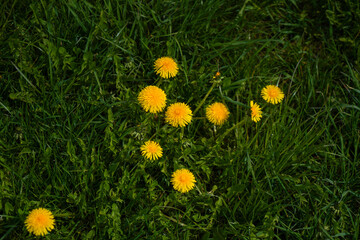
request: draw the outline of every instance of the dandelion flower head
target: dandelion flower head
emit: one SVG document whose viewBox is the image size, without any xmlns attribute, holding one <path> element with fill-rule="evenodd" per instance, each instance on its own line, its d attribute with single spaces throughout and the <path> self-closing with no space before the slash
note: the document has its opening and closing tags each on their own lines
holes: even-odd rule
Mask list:
<svg viewBox="0 0 360 240">
<path fill-rule="evenodd" d="M 178 68 L 177 64 L 172 57 L 161 57 L 156 60 L 154 64 L 155 72 L 163 78 L 168 78 L 176 76 L 178 72 Z"/>
<path fill-rule="evenodd" d="M 264 100 L 268 102 L 273 104 L 277 104 L 279 103 L 283 100 L 284 96 L 284 94 L 278 86 L 272 85 L 268 85 L 262 89 L 261 94 Z"/>
<path fill-rule="evenodd" d="M 143 109 L 147 112 L 153 113 L 162 112 L 166 105 L 166 95 L 164 91 L 156 86 L 148 86 L 141 90 L 141 91 L 138 96 L 138 100 Z"/>
<path fill-rule="evenodd" d="M 142 155 L 146 158 L 150 160 L 155 160 L 163 156 L 163 150 L 161 147 L 157 142 L 152 141 L 148 140 L 150 141 L 145 142 L 140 148 Z"/>
<path fill-rule="evenodd" d="M 171 125 L 175 127 L 179 127 L 177 126 L 183 127 L 191 122 L 192 118 L 192 112 L 190 108 L 187 104 L 183 103 L 174 103 L 169 106 L 165 114 L 165 121 Z"/>
<path fill-rule="evenodd" d="M 54 224 L 55 222 L 53 214 L 48 210 L 43 208 L 39 208 L 31 211 L 29 215 L 27 217 L 25 221 L 25 225 L 28 231 L 33 234 L 37 236 L 43 236 L 45 235 L 53 229 L 54 229 Z"/>
<path fill-rule="evenodd" d="M 213 77 L 214 79 L 220 77 L 221 75 L 221 73 L 219 71 L 217 72 L 216 73 Z"/>
<path fill-rule="evenodd" d="M 194 175 L 187 169 L 178 169 L 180 170 L 176 170 L 172 175 L 171 181 L 173 185 L 174 189 L 182 193 L 184 193 L 188 192 L 192 189 L 194 188 L 196 180 L 195 179 Z"/>
<path fill-rule="evenodd" d="M 252 101 L 250 101 L 251 113 L 251 117 L 252 121 L 256 122 L 260 121 L 260 120 L 262 116 L 262 112 L 260 106 L 256 103 L 255 103 Z"/>
<path fill-rule="evenodd" d="M 223 103 L 215 102 L 207 107 L 206 110 L 206 116 L 208 120 L 212 123 L 216 125 L 221 125 L 227 120 L 229 116 L 229 112 L 227 108 Z"/>
</svg>

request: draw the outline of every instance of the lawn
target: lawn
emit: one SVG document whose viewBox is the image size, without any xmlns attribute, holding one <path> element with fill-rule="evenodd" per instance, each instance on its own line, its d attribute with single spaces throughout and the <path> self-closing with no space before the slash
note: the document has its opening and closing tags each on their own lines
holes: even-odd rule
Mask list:
<svg viewBox="0 0 360 240">
<path fill-rule="evenodd" d="M 41 0 L 37 1 L 4 0 L 0 5 L 0 176 L 0 239 L 203 239 L 360 239 L 360 146 L 360 4 L 358 0 L 212 0 L 112 1 Z M 37 237 L 24 225 L 30 211 L 43 207 L 54 215 L 55 227 L 43 237 Z M 166 107 L 155 113 L 145 111 L 139 99 L 139 93 L 148 86 L 158 86 L 166 95 Z M 173 103 L 184 103 L 192 110 L 191 120 L 182 126 L 172 126 L 167 111 Z M 174 171 L 187 168 L 197 182 L 183 193 L 173 186 Z M 153 66 L 160 57 L 169 57 L 175 60 L 179 70 L 175 76 L 165 79 Z M 207 119 L 207 107 L 216 102 L 222 103 L 230 113 L 220 126 Z M 269 103 L 262 97 L 262 89 L 270 85 L 278 86 L 285 96 L 278 104 Z M 163 149 L 157 159 L 149 160 L 141 151 L 143 145 L 151 139 Z M 259 105 L 263 116 L 255 122 L 251 115 L 251 101 Z"/>
</svg>

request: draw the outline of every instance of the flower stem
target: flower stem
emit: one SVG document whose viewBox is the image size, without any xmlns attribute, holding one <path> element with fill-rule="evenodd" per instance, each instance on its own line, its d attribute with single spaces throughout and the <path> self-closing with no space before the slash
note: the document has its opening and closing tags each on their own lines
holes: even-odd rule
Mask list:
<svg viewBox="0 0 360 240">
<path fill-rule="evenodd" d="M 194 116 L 195 114 L 200 108 L 204 103 L 207 98 L 214 88 L 217 83 L 218 82 L 214 82 L 209 90 L 198 106 L 194 111 L 193 114 Z"/>
<path fill-rule="evenodd" d="M 162 84 L 163 80 L 162 78 L 157 82 L 156 86 L 158 86 L 158 87 Z"/>
<path fill-rule="evenodd" d="M 180 140 L 179 138 L 181 149 L 182 152 L 183 150 L 183 139 L 184 131 L 184 127 L 181 127 L 180 136 Z"/>
<path fill-rule="evenodd" d="M 181 141 L 183 139 L 184 131 L 184 127 L 181 127 L 181 131 L 180 135 Z"/>
</svg>

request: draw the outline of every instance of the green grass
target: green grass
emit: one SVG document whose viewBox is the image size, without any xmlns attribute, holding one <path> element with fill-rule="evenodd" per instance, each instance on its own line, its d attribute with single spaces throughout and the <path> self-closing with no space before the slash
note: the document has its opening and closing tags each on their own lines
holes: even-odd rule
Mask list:
<svg viewBox="0 0 360 240">
<path fill-rule="evenodd" d="M 330 239 L 359 239 L 360 178 L 358 172 L 360 165 L 359 145 L 360 139 L 360 53 L 359 49 L 360 5 L 357 0 L 341 1 L 269 1 L 223 1 L 219 0 L 201 1 L 74 1 L 6 1 L 1 5 L 0 28 L 0 239 L 33 239 L 24 226 L 24 219 L 32 209 L 44 206 L 55 214 L 56 226 L 46 239 Z M 190 123 L 183 131 L 164 123 L 164 112 L 155 117 L 143 111 L 137 101 L 138 92 L 147 85 L 158 85 L 167 93 L 168 103 L 185 102 L 195 111 L 213 84 L 213 76 L 219 70 L 222 76 Z M 169 182 L 173 171 L 182 167 L 188 168 L 196 176 L 196 188 L 186 194 L 177 193 Z M 181 71 L 174 79 L 163 80 L 154 74 L 153 62 L 160 56 L 171 56 L 177 60 Z M 232 114 L 223 126 L 215 128 L 205 118 L 205 106 L 215 101 L 225 102 Z M 146 162 L 138 149 L 150 138 L 158 141 L 164 149 L 164 156 L 155 162 Z M 268 84 L 278 84 L 285 93 L 285 100 L 279 105 L 269 105 L 260 96 L 261 89 Z M 259 123 L 252 123 L 248 106 L 251 100 L 258 102 L 265 114 Z"/>
</svg>

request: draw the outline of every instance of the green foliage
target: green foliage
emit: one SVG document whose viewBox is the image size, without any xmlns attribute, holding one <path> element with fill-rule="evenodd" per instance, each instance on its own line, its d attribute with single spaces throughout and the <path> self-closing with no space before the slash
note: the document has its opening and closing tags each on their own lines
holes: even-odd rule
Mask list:
<svg viewBox="0 0 360 240">
<path fill-rule="evenodd" d="M 30 210 L 43 206 L 55 213 L 56 227 L 46 238 L 51 239 L 334 239 L 358 239 L 360 226 L 359 214 L 360 180 L 359 132 L 360 106 L 359 41 L 360 3 L 354 0 L 338 1 L 269 1 L 223 1 L 219 0 L 203 1 L 62 1 L 5 1 L 2 5 L 0 44 L 0 239 L 31 239 L 23 223 Z M 153 115 L 144 112 L 137 102 L 137 94 L 146 85 L 158 85 L 167 93 L 168 103 L 185 102 L 194 110 L 201 105 L 191 124 L 182 130 L 164 123 L 164 113 Z M 190 169 L 196 177 L 196 188 L 186 194 L 176 193 L 170 182 L 172 171 L 183 167 Z M 225 102 L 230 111 L 230 118 L 222 127 L 215 127 L 205 119 L 205 107 L 215 101 Z M 171 56 L 177 60 L 180 70 L 174 79 L 160 79 L 153 71 L 153 62 L 160 56 Z M 164 149 L 163 157 L 153 162 L 144 160 L 138 148 L 148 139 L 157 140 Z M 260 96 L 261 89 L 269 84 L 278 84 L 285 94 L 285 100 L 279 105 L 268 105 Z M 259 123 L 252 123 L 248 106 L 251 100 L 258 102 L 265 114 Z M 221 71 L 221 77 L 213 84 L 216 71 Z"/>
</svg>

